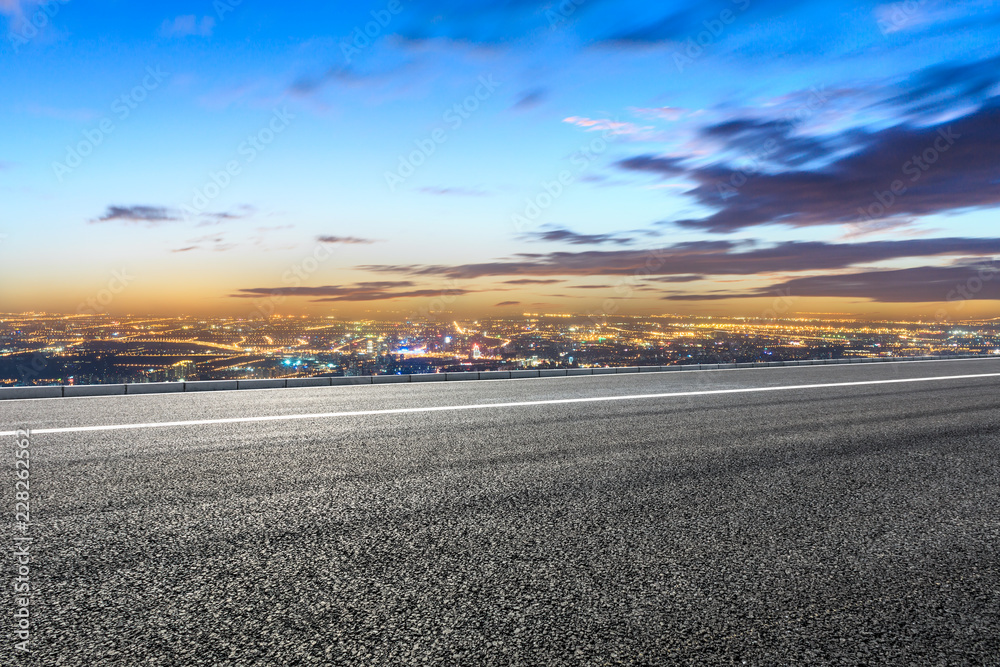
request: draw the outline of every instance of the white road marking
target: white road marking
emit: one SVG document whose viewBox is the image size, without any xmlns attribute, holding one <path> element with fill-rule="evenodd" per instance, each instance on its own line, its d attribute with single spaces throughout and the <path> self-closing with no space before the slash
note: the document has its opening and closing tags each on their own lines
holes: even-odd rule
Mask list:
<svg viewBox="0 0 1000 667">
<path fill-rule="evenodd" d="M 608 396 L 566 399 L 556 399 L 502 403 L 422 407 L 324 413 L 265 416 L 167 422 L 38 429 L 30 430 L 33 435 L 184 427 L 280 421 L 331 419 L 338 418 L 471 410 L 478 410 L 620 401 L 629 401 L 734 394 L 741 394 L 833 388 L 933 382 L 1000 377 L 1000 373 L 963 375 L 867 381 L 709 390 L 617 396 Z M 0 436 L 4 437 L 17 435 L 17 431 L 3 431 Z"/>
</svg>

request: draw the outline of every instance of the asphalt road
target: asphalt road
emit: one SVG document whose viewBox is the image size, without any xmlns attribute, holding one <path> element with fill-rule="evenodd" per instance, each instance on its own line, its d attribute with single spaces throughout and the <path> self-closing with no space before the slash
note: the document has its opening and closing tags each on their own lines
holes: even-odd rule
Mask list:
<svg viewBox="0 0 1000 667">
<path fill-rule="evenodd" d="M 997 665 L 1000 644 L 1000 377 L 903 382 L 943 376 L 1000 374 L 1000 360 L 789 368 L 731 371 L 5 402 L 0 405 L 0 432 L 26 425 L 37 431 L 31 438 L 31 654 L 13 650 L 14 596 L 3 595 L 1 665 L 816 665 Z M 15 437 L 4 435 L 4 511 L 0 530 L 13 537 Z M 192 423 L 312 414 L 301 419 Z M 17 567 L 8 550 L 3 568 L 11 578 Z"/>
</svg>

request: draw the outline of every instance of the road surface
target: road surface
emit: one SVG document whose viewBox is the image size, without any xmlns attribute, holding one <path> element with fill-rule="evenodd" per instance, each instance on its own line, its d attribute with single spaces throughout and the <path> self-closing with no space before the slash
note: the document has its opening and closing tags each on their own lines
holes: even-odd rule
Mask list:
<svg viewBox="0 0 1000 667">
<path fill-rule="evenodd" d="M 1000 368 L 1000 360 L 786 368 L 453 383 L 23 401 L 0 403 L 8 506 L 14 509 L 14 428 L 29 426 L 31 537 L 30 655 L 13 650 L 15 598 L 4 595 L 2 665 L 585 665 L 996 664 L 1000 640 Z M 21 535 L 9 510 L 1 522 L 6 535 Z M 17 567 L 8 550 L 7 573 Z"/>
</svg>

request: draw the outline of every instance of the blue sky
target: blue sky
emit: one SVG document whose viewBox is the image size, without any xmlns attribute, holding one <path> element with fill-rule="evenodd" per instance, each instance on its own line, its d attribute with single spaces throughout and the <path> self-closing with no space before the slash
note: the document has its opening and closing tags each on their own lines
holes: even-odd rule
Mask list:
<svg viewBox="0 0 1000 667">
<path fill-rule="evenodd" d="M 1000 295 L 991 264 L 1000 247 L 995 211 L 1000 199 L 1000 4 L 993 2 L 830 3 L 728 0 L 695 3 L 579 2 L 374 2 L 345 7 L 227 0 L 146 5 L 118 2 L 0 0 L 0 118 L 7 130 L 0 148 L 0 310 L 171 312 L 243 315 L 266 311 L 339 315 L 511 314 L 520 312 L 766 314 L 780 298 L 783 313 L 830 312 L 957 319 L 992 314 Z"/>
</svg>

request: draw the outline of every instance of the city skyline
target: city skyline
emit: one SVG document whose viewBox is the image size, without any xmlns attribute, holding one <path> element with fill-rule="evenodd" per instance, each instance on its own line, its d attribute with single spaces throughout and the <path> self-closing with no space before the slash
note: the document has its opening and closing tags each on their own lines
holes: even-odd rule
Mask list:
<svg viewBox="0 0 1000 667">
<path fill-rule="evenodd" d="M 0 7 L 4 91 L 0 117 L 12 131 L 0 147 L 0 311 L 265 318 L 277 314 L 350 318 L 514 317 L 533 312 L 609 317 L 640 315 L 787 317 L 819 315 L 949 322 L 995 317 L 1000 296 L 995 260 L 1000 244 L 993 222 L 1000 199 L 1000 8 L 993 2 L 801 3 L 743 0 L 657 5 L 599 0 L 492 3 L 390 1 L 342 9 L 310 3 L 294 7 L 230 0 L 125 7 L 99 14 L 79 0 L 2 0 Z"/>
<path fill-rule="evenodd" d="M 540 370 L 578 374 L 592 369 L 683 367 L 726 364 L 800 363 L 813 360 L 846 362 L 914 360 L 933 356 L 951 358 L 1000 355 L 1000 318 L 947 326 L 936 322 L 863 321 L 832 317 L 770 318 L 727 318 L 659 316 L 619 316 L 600 319 L 556 313 L 474 319 L 427 318 L 421 321 L 341 320 L 333 316 L 275 316 L 265 321 L 235 318 L 71 316 L 6 314 L 0 317 L 0 386 L 138 384 L 186 381 L 278 380 L 362 376 L 411 376 L 471 372 L 501 373 Z"/>
</svg>

